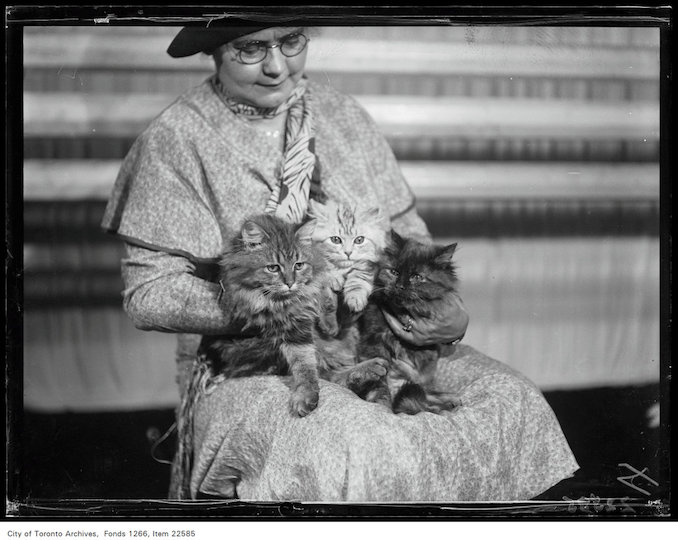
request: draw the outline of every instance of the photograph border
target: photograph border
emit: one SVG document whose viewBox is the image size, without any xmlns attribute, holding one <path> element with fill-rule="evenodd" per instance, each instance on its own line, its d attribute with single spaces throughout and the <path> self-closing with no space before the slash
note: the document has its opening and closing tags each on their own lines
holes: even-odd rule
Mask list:
<svg viewBox="0 0 678 540">
<path fill-rule="evenodd" d="M 671 208 L 673 159 L 670 114 L 676 106 L 670 99 L 672 74 L 675 66 L 669 52 L 674 43 L 671 8 L 663 6 L 647 7 L 638 6 L 552 7 L 544 6 L 494 7 L 415 7 L 277 6 L 273 7 L 175 6 L 108 6 L 6 6 L 6 198 L 7 202 L 6 235 L 6 404 L 7 492 L 6 515 L 21 518 L 79 519 L 144 518 L 187 521 L 200 518 L 250 520 L 309 519 L 386 520 L 439 519 L 586 519 L 613 520 L 621 518 L 651 519 L 671 517 L 671 490 L 674 471 L 670 450 L 670 398 L 672 394 L 671 365 Z M 669 471 L 671 483 L 662 499 L 618 497 L 601 499 L 594 496 L 571 501 L 533 501 L 393 504 L 313 503 L 292 502 L 270 503 L 201 500 L 193 502 L 151 500 L 147 499 L 103 500 L 94 499 L 32 500 L 23 498 L 23 413 L 23 227 L 23 194 L 21 181 L 23 168 L 23 142 L 22 85 L 23 73 L 22 30 L 27 25 L 143 25 L 176 26 L 231 16 L 257 21 L 286 20 L 319 26 L 392 25 L 459 25 L 650 26 L 659 28 L 661 37 L 660 200 L 660 273 L 661 304 L 660 345 L 661 471 Z"/>
</svg>

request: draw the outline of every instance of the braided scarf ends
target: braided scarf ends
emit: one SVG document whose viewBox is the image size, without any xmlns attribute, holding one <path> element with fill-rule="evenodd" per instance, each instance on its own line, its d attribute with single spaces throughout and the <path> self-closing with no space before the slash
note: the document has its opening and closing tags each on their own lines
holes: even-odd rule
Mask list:
<svg viewBox="0 0 678 540">
<path fill-rule="evenodd" d="M 191 473 L 193 465 L 193 453 L 194 437 L 193 420 L 195 408 L 200 398 L 209 393 L 215 384 L 224 380 L 224 375 L 212 376 L 209 366 L 198 358 L 193 362 L 189 383 L 183 395 L 177 414 L 177 435 L 176 452 L 172 463 L 171 478 L 169 493 L 169 499 L 176 500 L 191 500 L 190 487 Z"/>
</svg>

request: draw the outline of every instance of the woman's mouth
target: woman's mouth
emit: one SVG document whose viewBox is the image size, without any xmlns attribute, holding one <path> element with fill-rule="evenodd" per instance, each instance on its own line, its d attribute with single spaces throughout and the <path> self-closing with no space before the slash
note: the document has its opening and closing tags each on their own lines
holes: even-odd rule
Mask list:
<svg viewBox="0 0 678 540">
<path fill-rule="evenodd" d="M 270 89 L 274 89 L 278 88 L 284 84 L 285 80 L 282 81 L 278 82 L 280 83 L 270 84 L 260 83 L 260 86 Z"/>
</svg>

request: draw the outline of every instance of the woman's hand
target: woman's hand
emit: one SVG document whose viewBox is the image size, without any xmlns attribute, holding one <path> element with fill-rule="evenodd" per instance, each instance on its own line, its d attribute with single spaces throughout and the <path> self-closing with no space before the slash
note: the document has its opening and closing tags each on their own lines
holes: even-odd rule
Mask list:
<svg viewBox="0 0 678 540">
<path fill-rule="evenodd" d="M 400 319 L 384 309 L 382 311 L 390 327 L 397 337 L 406 342 L 416 346 L 426 346 L 451 343 L 462 339 L 468 326 L 469 317 L 460 297 L 455 294 L 451 294 L 440 300 L 431 304 L 432 317 L 420 318 L 404 316 Z"/>
</svg>

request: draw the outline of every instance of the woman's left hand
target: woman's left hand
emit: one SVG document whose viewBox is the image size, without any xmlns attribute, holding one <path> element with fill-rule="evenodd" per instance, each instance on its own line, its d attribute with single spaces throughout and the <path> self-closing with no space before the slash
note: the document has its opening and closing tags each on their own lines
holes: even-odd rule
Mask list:
<svg viewBox="0 0 678 540">
<path fill-rule="evenodd" d="M 391 329 L 397 337 L 406 342 L 416 346 L 427 346 L 451 343 L 462 339 L 468 326 L 469 317 L 460 297 L 455 294 L 452 294 L 431 304 L 432 316 L 424 318 L 419 318 L 404 316 L 399 318 L 384 309 L 382 311 Z"/>
</svg>

